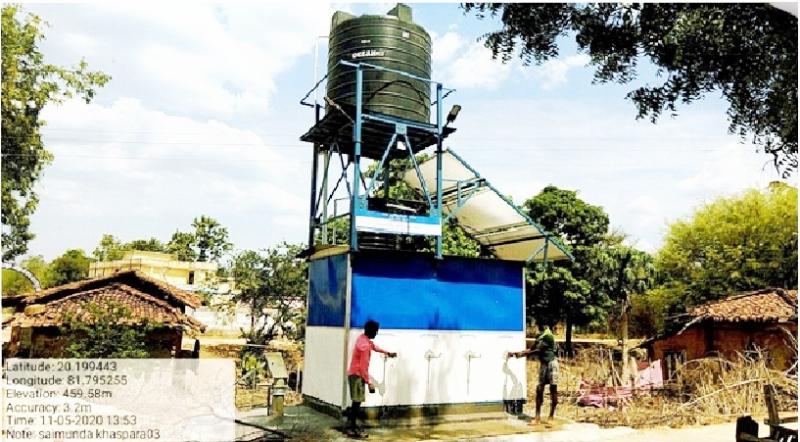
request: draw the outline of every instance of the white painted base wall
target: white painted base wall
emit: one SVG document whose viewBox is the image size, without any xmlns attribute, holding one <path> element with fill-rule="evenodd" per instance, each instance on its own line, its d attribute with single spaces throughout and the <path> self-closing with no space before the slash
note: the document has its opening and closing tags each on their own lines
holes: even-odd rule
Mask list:
<svg viewBox="0 0 800 442">
<path fill-rule="evenodd" d="M 332 327 L 310 326 L 306 328 L 305 339 L 305 348 L 302 389 L 302 393 L 333 405 L 342 406 L 345 400 L 344 396 L 345 392 L 345 332 L 344 328 Z"/>
<path fill-rule="evenodd" d="M 526 397 L 526 369 L 524 359 L 505 359 L 505 352 L 525 349 L 524 332 L 515 332 L 400 330 L 382 329 L 374 341 L 381 348 L 398 353 L 398 358 L 390 359 L 379 353 L 373 352 L 370 364 L 370 374 L 376 389 L 376 394 L 367 394 L 366 406 L 379 406 L 497 402 L 507 399 L 518 399 Z M 349 362 L 355 341 L 362 331 L 350 330 L 347 359 Z"/>
<path fill-rule="evenodd" d="M 398 353 L 398 358 L 390 359 L 379 353 L 373 352 L 370 364 L 370 374 L 376 389 L 376 394 L 367 394 L 366 406 L 384 406 L 495 402 L 526 398 L 526 368 L 524 359 L 505 359 L 505 352 L 524 350 L 524 332 L 441 331 L 419 330 L 382 330 L 374 341 L 379 347 Z M 349 405 L 350 399 L 346 386 L 345 360 L 349 363 L 355 341 L 362 330 L 349 331 L 346 360 L 343 353 L 343 329 L 324 327 L 309 327 L 306 332 L 306 357 L 304 375 L 303 393 L 332 404 Z"/>
</svg>

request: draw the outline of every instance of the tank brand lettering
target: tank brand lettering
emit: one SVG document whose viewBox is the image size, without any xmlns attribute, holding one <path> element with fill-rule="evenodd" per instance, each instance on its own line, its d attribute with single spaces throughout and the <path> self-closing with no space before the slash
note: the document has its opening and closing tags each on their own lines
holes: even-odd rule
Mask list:
<svg viewBox="0 0 800 442">
<path fill-rule="evenodd" d="M 356 52 L 350 55 L 354 59 L 366 57 L 380 57 L 385 55 L 385 51 L 371 50 L 366 50 L 362 51 Z"/>
</svg>

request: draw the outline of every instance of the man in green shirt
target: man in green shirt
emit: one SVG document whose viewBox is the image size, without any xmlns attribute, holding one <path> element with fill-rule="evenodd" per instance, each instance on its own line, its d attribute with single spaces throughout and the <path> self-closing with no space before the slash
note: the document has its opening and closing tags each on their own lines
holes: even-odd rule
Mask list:
<svg viewBox="0 0 800 442">
<path fill-rule="evenodd" d="M 512 357 L 527 357 L 528 355 L 535 354 L 540 363 L 538 384 L 536 389 L 535 416 L 534 423 L 540 423 L 541 406 L 543 402 L 544 390 L 545 385 L 550 385 L 550 390 L 551 402 L 549 418 L 553 419 L 558 400 L 557 399 L 557 385 L 559 368 L 556 356 L 556 346 L 554 337 L 548 324 L 538 324 L 540 333 L 532 346 L 526 351 L 508 353 Z"/>
</svg>

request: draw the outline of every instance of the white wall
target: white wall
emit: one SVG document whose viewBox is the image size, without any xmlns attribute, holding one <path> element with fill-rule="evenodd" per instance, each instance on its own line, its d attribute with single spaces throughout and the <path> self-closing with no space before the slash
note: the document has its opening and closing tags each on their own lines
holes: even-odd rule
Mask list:
<svg viewBox="0 0 800 442">
<path fill-rule="evenodd" d="M 526 368 L 524 359 L 504 359 L 507 351 L 519 351 L 525 349 L 524 332 L 513 332 L 402 330 L 381 329 L 374 342 L 381 348 L 399 353 L 397 358 L 387 359 L 382 354 L 373 352 L 370 364 L 370 374 L 376 387 L 376 394 L 367 394 L 366 406 L 441 404 L 488 402 L 497 402 L 507 399 L 526 398 Z M 347 351 L 347 362 L 351 357 L 354 343 L 362 330 L 350 330 Z M 309 383 L 313 376 L 308 370 L 311 366 L 307 360 L 304 382 Z M 306 354 L 317 356 L 307 341 Z M 331 363 L 331 377 L 338 366 Z M 429 352 L 436 357 L 429 360 L 424 356 Z M 467 359 L 469 351 L 477 358 Z"/>
<path fill-rule="evenodd" d="M 229 310 L 203 306 L 190 312 L 188 308 L 187 311 L 190 315 L 202 323 L 207 327 L 207 332 L 212 332 L 214 331 L 232 333 L 239 333 L 242 329 L 249 330 L 250 326 L 251 317 L 249 308 L 245 306 L 237 306 L 235 309 Z M 263 322 L 265 318 L 261 317 L 257 320 L 256 325 L 260 326 Z"/>
<path fill-rule="evenodd" d="M 345 332 L 343 328 L 333 327 L 307 326 L 305 336 L 305 352 L 302 393 L 333 405 L 342 406 L 345 386 Z"/>
</svg>

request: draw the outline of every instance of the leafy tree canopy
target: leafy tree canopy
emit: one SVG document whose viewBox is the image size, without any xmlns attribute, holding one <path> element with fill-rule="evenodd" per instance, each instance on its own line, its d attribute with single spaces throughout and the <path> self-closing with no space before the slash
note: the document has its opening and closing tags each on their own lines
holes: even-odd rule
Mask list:
<svg viewBox="0 0 800 442">
<path fill-rule="evenodd" d="M 117 303 L 101 304 L 90 302 L 84 306 L 87 317 L 68 317 L 64 325 L 60 329 L 63 341 L 69 344 L 63 349 L 63 357 L 72 358 L 146 358 L 150 355 L 147 346 L 147 334 L 156 328 L 155 324 L 120 325 L 131 321 L 133 316 L 130 310 L 125 306 Z"/>
<path fill-rule="evenodd" d="M 25 276 L 16 271 L 7 269 L 2 269 L 2 292 L 3 296 L 14 296 L 24 294 L 33 291 L 33 285 Z M 39 282 L 43 289 L 51 286 L 53 277 L 50 270 L 49 265 L 42 256 L 32 256 L 21 261 L 20 266 L 24 268 L 33 274 Z"/>
<path fill-rule="evenodd" d="M 52 275 L 52 285 L 55 286 L 81 280 L 87 278 L 89 266 L 91 259 L 85 255 L 84 251 L 79 249 L 72 249 L 66 251 L 63 255 L 53 260 L 50 265 L 50 271 Z"/>
<path fill-rule="evenodd" d="M 94 258 L 100 261 L 110 261 L 119 260 L 124 257 L 125 252 L 134 250 L 141 251 L 168 252 L 167 246 L 162 243 L 157 238 L 139 239 L 126 243 L 122 243 L 119 239 L 112 235 L 108 234 L 104 234 L 100 242 L 93 252 Z"/>
<path fill-rule="evenodd" d="M 166 252 L 166 246 L 156 238 L 152 237 L 148 239 L 137 239 L 130 242 L 125 245 L 125 248 L 128 250 L 149 251 L 156 252 Z"/>
<path fill-rule="evenodd" d="M 566 319 L 569 334 L 574 324 L 581 325 L 599 318 L 609 303 L 608 298 L 603 298 L 601 293 L 592 289 L 588 268 L 585 264 L 592 248 L 601 242 L 608 230 L 609 219 L 602 207 L 590 205 L 577 197 L 577 192 L 561 189 L 554 186 L 547 186 L 537 195 L 525 202 L 524 207 L 531 218 L 538 221 L 546 230 L 559 236 L 570 249 L 576 261 L 562 261 L 532 268 L 528 273 L 528 313 L 539 322 L 550 323 Z"/>
<path fill-rule="evenodd" d="M 649 117 L 654 123 L 664 111 L 676 115 L 678 104 L 689 104 L 714 91 L 720 92 L 728 101 L 729 129 L 744 139 L 749 135 L 765 152 L 773 155 L 775 166 L 787 175 L 797 169 L 797 77 L 797 17 L 765 3 L 545 3 L 467 3 L 464 8 L 483 17 L 487 14 L 500 16 L 502 28 L 485 36 L 485 45 L 505 62 L 518 54 L 525 64 L 542 62 L 559 56 L 558 38 L 574 36 L 579 51 L 587 53 L 595 70 L 594 80 L 599 83 L 630 83 L 638 77 L 637 67 L 645 58 L 657 67 L 661 84 L 648 84 L 632 90 L 628 95 L 638 110 L 637 118 Z"/>
<path fill-rule="evenodd" d="M 51 153 L 46 150 L 39 131 L 45 123 L 40 118 L 40 112 L 47 104 L 56 104 L 74 96 L 79 96 L 89 103 L 94 96 L 97 88 L 103 86 L 111 77 L 100 72 L 89 71 L 87 63 L 82 59 L 76 67 L 69 69 L 47 63 L 38 47 L 44 36 L 42 29 L 45 24 L 37 15 L 27 14 L 22 20 L 18 16 L 20 8 L 14 5 L 2 6 L 2 223 L 2 242 L 3 260 L 10 261 L 26 252 L 28 242 L 35 236 L 30 230 L 30 217 L 39 203 L 34 187 L 44 168 L 52 159 Z"/>
<path fill-rule="evenodd" d="M 777 182 L 764 191 L 751 190 L 739 195 L 718 199 L 701 207 L 688 219 L 675 221 L 669 227 L 662 247 L 657 254 L 657 265 L 664 281 L 664 288 L 679 296 L 687 307 L 723 297 L 735 292 L 770 287 L 796 288 L 798 281 L 798 235 L 797 188 Z"/>
<path fill-rule="evenodd" d="M 237 289 L 241 292 L 233 299 L 250 306 L 252 318 L 250 330 L 243 330 L 243 335 L 251 344 L 266 345 L 280 333 L 297 335 L 301 330 L 304 319 L 295 307 L 298 303 L 303 304 L 308 289 L 307 262 L 303 259 L 297 258 L 305 246 L 283 243 L 260 252 L 249 250 L 242 251 L 234 257 L 231 267 L 231 275 L 235 278 Z"/>
<path fill-rule="evenodd" d="M 108 234 L 104 234 L 102 237 L 100 242 L 93 252 L 94 258 L 100 261 L 113 261 L 122 259 L 125 251 L 124 245 L 115 236 Z"/>
<path fill-rule="evenodd" d="M 195 245 L 198 250 L 198 261 L 216 261 L 232 248 L 232 244 L 228 241 L 229 237 L 228 230 L 224 227 L 216 220 L 202 214 L 200 217 L 194 219 L 192 225 L 195 229 L 194 235 L 195 241 Z"/>
<path fill-rule="evenodd" d="M 166 245 L 166 251 L 172 254 L 180 261 L 195 261 L 198 256 L 197 252 L 194 247 L 195 242 L 195 238 L 192 233 L 176 231 L 172 236 L 170 240 Z"/>
</svg>

